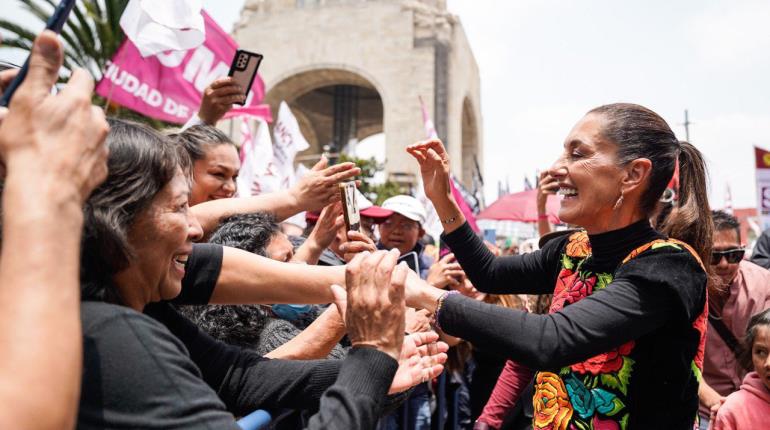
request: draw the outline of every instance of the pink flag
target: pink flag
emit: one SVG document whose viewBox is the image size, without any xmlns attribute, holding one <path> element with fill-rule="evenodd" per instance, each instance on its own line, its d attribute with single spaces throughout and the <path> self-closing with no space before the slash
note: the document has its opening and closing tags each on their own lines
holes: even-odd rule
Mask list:
<svg viewBox="0 0 770 430">
<path fill-rule="evenodd" d="M 468 204 L 454 184 L 454 180 L 450 179 L 450 189 L 461 211 L 473 230 L 478 233 L 480 230 L 476 222 L 475 215 Z M 420 102 L 426 135 L 428 139 L 438 139 L 438 136 L 427 109 L 421 97 L 419 99 Z M 431 203 L 430 208 L 426 208 L 430 218 L 435 211 Z"/>
<path fill-rule="evenodd" d="M 96 88 L 96 94 L 125 107 L 150 117 L 173 123 L 185 123 L 197 110 L 200 104 L 202 91 L 214 80 L 227 75 L 237 47 L 235 41 L 215 23 L 209 15 L 202 11 L 205 27 L 206 38 L 203 44 L 194 49 L 183 51 L 172 51 L 143 58 L 134 44 L 127 37 L 107 67 L 103 77 Z M 244 108 L 234 108 L 231 112 L 235 114 L 242 110 L 250 114 L 271 121 L 270 106 L 261 105 L 264 95 L 264 83 L 257 75 L 248 96 Z"/>
</svg>

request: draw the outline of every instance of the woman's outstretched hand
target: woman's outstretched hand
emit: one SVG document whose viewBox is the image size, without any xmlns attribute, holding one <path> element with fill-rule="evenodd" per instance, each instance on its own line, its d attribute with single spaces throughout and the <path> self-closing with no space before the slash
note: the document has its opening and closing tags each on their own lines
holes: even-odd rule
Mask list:
<svg viewBox="0 0 770 430">
<path fill-rule="evenodd" d="M 425 193 L 428 198 L 436 204 L 443 199 L 451 199 L 451 191 L 449 186 L 450 174 L 450 163 L 448 155 L 441 141 L 437 139 L 426 140 L 411 145 L 406 148 L 407 152 L 415 158 L 419 164 Z"/>
<path fill-rule="evenodd" d="M 431 331 L 410 334 L 404 337 L 398 368 L 388 394 L 402 392 L 414 386 L 437 377 L 443 372 L 443 365 L 447 359 L 448 344 L 438 341 L 438 334 Z"/>
</svg>

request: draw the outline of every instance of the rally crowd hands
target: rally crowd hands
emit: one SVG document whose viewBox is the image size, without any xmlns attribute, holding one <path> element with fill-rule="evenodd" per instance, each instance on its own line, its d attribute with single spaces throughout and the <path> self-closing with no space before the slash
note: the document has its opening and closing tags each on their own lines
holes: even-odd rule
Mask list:
<svg viewBox="0 0 770 430">
<path fill-rule="evenodd" d="M 460 285 L 465 277 L 465 273 L 459 263 L 458 264 L 453 253 L 449 253 L 443 257 L 437 262 L 430 267 L 427 278 L 427 282 L 437 288 L 443 289 L 449 287 L 456 287 Z"/>
<path fill-rule="evenodd" d="M 298 211 L 317 211 L 330 204 L 340 201 L 339 183 L 350 180 L 361 173 L 361 169 L 356 167 L 354 163 L 348 162 L 337 164 L 327 168 L 328 159 L 324 156 L 294 185 L 287 191 L 293 200 Z"/>
<path fill-rule="evenodd" d="M 414 333 L 405 337 L 405 285 L 410 271 L 405 264 L 396 265 L 398 254 L 397 250 L 359 253 L 346 267 L 346 278 L 347 292 L 341 286 L 331 285 L 335 301 L 345 321 L 348 336 L 353 346 L 376 348 L 399 361 L 399 366 L 389 393 L 400 392 L 437 376 L 442 372 L 448 346 L 442 342 L 438 342 L 438 335 L 433 332 Z"/>
<path fill-rule="evenodd" d="M 51 95 L 50 90 L 56 82 L 63 59 L 61 44 L 53 32 L 45 31 L 36 39 L 29 62 L 28 75 L 15 94 L 0 127 L 0 156 L 10 172 L 16 163 L 27 167 L 15 169 L 29 173 L 31 166 L 37 166 L 44 159 L 50 168 L 39 170 L 32 176 L 26 174 L 27 181 L 33 177 L 50 197 L 82 204 L 93 189 L 105 179 L 107 174 L 107 149 L 104 143 L 109 128 L 103 112 L 91 104 L 94 83 L 88 72 L 82 69 L 74 70 L 67 85 L 56 95 Z"/>
<path fill-rule="evenodd" d="M 450 186 L 450 162 L 449 157 L 443 145 L 439 139 L 432 139 L 407 146 L 406 151 L 415 158 L 419 165 L 425 194 L 432 202 L 442 224 L 445 233 L 450 233 L 464 224 L 466 220 L 452 194 Z"/>
<path fill-rule="evenodd" d="M 200 106 L 198 116 L 203 122 L 209 125 L 216 125 L 232 107 L 233 103 L 242 103 L 246 101 L 245 91 L 233 78 L 228 76 L 214 80 L 209 86 L 204 89 Z"/>
<path fill-rule="evenodd" d="M 373 240 L 367 235 L 358 231 L 350 231 L 346 233 L 347 242 L 340 244 L 340 251 L 343 252 L 343 260 L 349 263 L 360 253 L 365 252 L 372 252 L 376 251 L 376 246 Z"/>
<path fill-rule="evenodd" d="M 404 287 L 408 270 L 405 264 L 396 266 L 398 255 L 397 250 L 387 252 L 361 253 L 346 266 L 347 308 L 345 314 L 346 325 L 351 345 L 373 347 L 398 360 L 403 342 L 405 322 L 405 310 Z"/>
</svg>

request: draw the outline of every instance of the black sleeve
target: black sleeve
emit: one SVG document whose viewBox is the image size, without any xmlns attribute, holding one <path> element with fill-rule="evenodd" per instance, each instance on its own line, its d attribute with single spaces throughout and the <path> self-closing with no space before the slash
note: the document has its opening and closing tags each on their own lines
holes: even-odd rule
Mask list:
<svg viewBox="0 0 770 430">
<path fill-rule="evenodd" d="M 498 352 L 527 366 L 536 369 L 548 369 L 560 367 L 584 360 L 658 329 L 673 318 L 685 317 L 693 322 L 705 304 L 706 275 L 692 256 L 685 251 L 673 252 L 662 250 L 648 255 L 642 254 L 619 269 L 613 282 L 603 289 L 553 314 L 538 315 L 487 304 L 457 295 L 447 297 L 439 316 L 442 329 L 447 333 L 467 340 L 483 348 Z"/>
<path fill-rule="evenodd" d="M 238 415 L 245 415 L 257 409 L 317 409 L 320 403 L 322 409 L 317 413 L 323 418 L 320 423 L 330 423 L 329 417 L 334 417 L 334 426 L 325 428 L 368 428 L 373 427 L 380 412 L 398 365 L 392 358 L 378 351 L 353 348 L 344 361 L 332 360 L 294 361 L 266 359 L 251 351 L 225 344 L 213 339 L 167 304 L 161 303 L 144 310 L 160 321 L 186 345 L 192 359 L 198 366 L 206 383 L 215 389 L 229 410 Z M 334 389 L 329 393 L 323 393 L 334 384 Z"/>
<path fill-rule="evenodd" d="M 193 245 L 193 250 L 185 266 L 185 274 L 182 281 L 182 289 L 180 295 L 173 300 L 174 304 L 195 305 L 208 304 L 215 288 L 222 267 L 223 257 L 223 247 L 219 245 L 206 243 Z"/>
<path fill-rule="evenodd" d="M 312 416 L 306 429 L 337 429 L 342 430 L 375 428 L 386 402 L 387 392 L 398 367 L 397 361 L 386 354 L 371 348 L 352 347 L 342 365 L 336 383 L 324 393 L 320 403 L 320 410 Z"/>
<path fill-rule="evenodd" d="M 153 428 L 176 429 L 238 429 L 233 415 L 227 411 L 215 392 L 201 379 L 198 369 L 186 354 L 184 346 L 160 324 L 140 314 L 124 312 L 99 323 L 98 327 L 84 330 L 84 348 L 83 379 L 77 428 Z"/>
<path fill-rule="evenodd" d="M 765 230 L 757 240 L 752 253 L 751 261 L 756 264 L 761 266 L 767 269 L 770 269 L 770 228 L 769 230 Z"/>
<path fill-rule="evenodd" d="M 461 266 L 473 284 L 479 291 L 495 294 L 549 294 L 553 292 L 558 264 L 558 259 L 568 237 L 557 238 L 547 243 L 541 250 L 526 254 L 513 256 L 496 257 L 477 236 L 466 222 L 463 226 L 446 235 L 442 235 L 442 239 L 448 244 Z"/>
</svg>

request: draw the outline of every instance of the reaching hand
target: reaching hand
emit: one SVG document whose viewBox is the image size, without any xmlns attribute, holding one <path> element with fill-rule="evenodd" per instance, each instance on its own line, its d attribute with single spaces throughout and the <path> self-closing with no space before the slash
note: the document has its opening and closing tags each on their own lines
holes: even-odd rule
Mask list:
<svg viewBox="0 0 770 430">
<path fill-rule="evenodd" d="M 339 183 L 351 179 L 362 172 L 359 167 L 358 169 L 353 162 L 341 163 L 330 167 L 326 167 L 328 163 L 327 157 L 322 157 L 320 161 L 303 177 L 293 186 L 288 190 L 296 202 L 298 211 L 315 211 L 340 200 L 340 193 L 338 187 Z"/>
<path fill-rule="evenodd" d="M 406 264 L 395 265 L 399 254 L 397 249 L 389 252 L 379 251 L 372 253 L 364 252 L 355 257 L 346 267 L 347 302 L 345 316 L 348 336 L 353 346 L 366 346 L 375 348 L 386 353 L 395 359 L 399 358 L 403 341 L 405 324 L 404 317 L 405 308 L 404 287 L 408 271 Z M 338 289 L 333 287 L 333 291 Z"/>
<path fill-rule="evenodd" d="M 413 156 L 419 164 L 425 193 L 427 197 L 433 201 L 440 199 L 446 199 L 452 194 L 449 186 L 450 174 L 450 163 L 448 155 L 441 141 L 437 139 L 432 139 L 411 145 L 406 148 L 407 152 Z"/>
<path fill-rule="evenodd" d="M 321 211 L 315 226 L 309 236 L 308 240 L 314 241 L 317 247 L 321 250 L 328 248 L 335 238 L 338 230 L 344 226 L 344 218 L 341 213 L 341 204 L 338 202 L 327 206 Z"/>
<path fill-rule="evenodd" d="M 350 262 L 358 254 L 365 251 L 373 252 L 376 251 L 376 246 L 372 239 L 366 234 L 356 231 L 348 231 L 347 236 L 348 242 L 342 243 L 340 246 L 340 251 L 343 252 L 343 258 L 346 262 Z"/>
<path fill-rule="evenodd" d="M 237 102 L 245 102 L 246 96 L 242 87 L 231 77 L 224 77 L 215 80 L 204 89 L 198 115 L 199 118 L 205 123 L 213 126 L 231 109 L 233 104 Z"/>
<path fill-rule="evenodd" d="M 465 273 L 457 262 L 453 253 L 449 253 L 431 266 L 428 273 L 427 282 L 437 288 L 443 289 L 447 287 L 451 287 L 458 286 L 465 276 Z"/>
<path fill-rule="evenodd" d="M 430 331 L 430 312 L 424 309 L 416 310 L 413 308 L 409 307 L 406 309 L 405 322 L 405 332 L 410 334 L 415 333 Z"/>
<path fill-rule="evenodd" d="M 443 364 L 447 359 L 448 344 L 438 341 L 439 336 L 434 332 L 430 331 L 411 334 L 404 338 L 398 368 L 388 394 L 402 392 L 414 386 L 428 381 L 439 376 L 443 371 Z"/>
<path fill-rule="evenodd" d="M 62 201 L 74 200 L 79 208 L 94 188 L 106 178 L 108 152 L 104 142 L 109 128 L 102 111 L 90 103 L 95 82 L 83 68 L 74 70 L 67 85 L 56 95 L 51 95 L 50 89 L 57 81 L 63 60 L 62 46 L 54 32 L 45 31 L 36 38 L 30 57 L 27 77 L 14 95 L 6 115 L 0 126 L 0 156 L 10 172 L 36 172 L 26 178 Z"/>
</svg>

